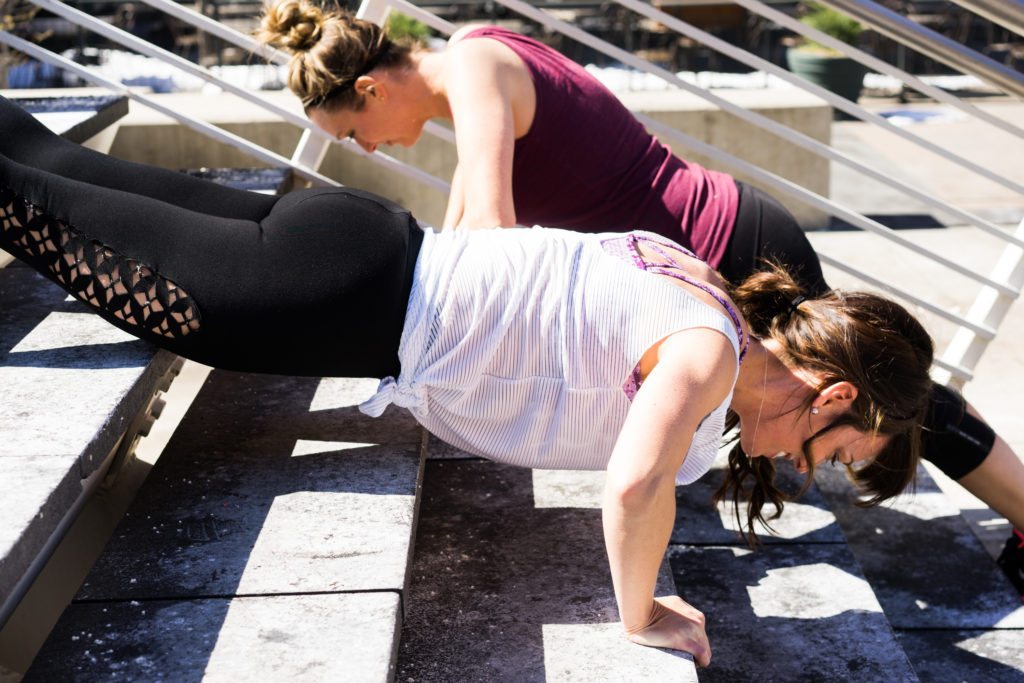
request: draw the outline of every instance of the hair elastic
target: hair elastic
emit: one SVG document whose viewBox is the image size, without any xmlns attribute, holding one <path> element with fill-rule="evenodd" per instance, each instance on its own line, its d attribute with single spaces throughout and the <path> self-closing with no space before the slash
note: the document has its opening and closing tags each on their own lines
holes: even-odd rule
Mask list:
<svg viewBox="0 0 1024 683">
<path fill-rule="evenodd" d="M 807 297 L 803 295 L 799 295 L 792 299 L 788 307 L 787 312 L 790 316 L 795 312 L 800 304 L 807 300 Z"/>
</svg>

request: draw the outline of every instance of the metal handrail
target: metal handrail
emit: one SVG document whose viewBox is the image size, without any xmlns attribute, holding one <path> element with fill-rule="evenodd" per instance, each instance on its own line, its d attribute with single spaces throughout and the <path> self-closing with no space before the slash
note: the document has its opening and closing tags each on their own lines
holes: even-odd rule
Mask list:
<svg viewBox="0 0 1024 683">
<path fill-rule="evenodd" d="M 747 65 L 774 75 L 823 99 L 837 108 L 866 122 L 873 123 L 885 130 L 993 181 L 1003 183 L 1005 179 L 989 170 L 893 124 L 879 115 L 867 111 L 855 103 L 807 81 L 765 60 L 750 54 L 682 21 L 637 0 L 614 0 L 619 4 L 701 42 Z M 933 207 L 941 209 L 1002 239 L 1013 241 L 1003 230 L 994 224 L 896 179 L 886 178 L 887 182 L 909 195 Z M 883 179 L 873 174 L 868 174 L 877 179 Z M 1023 193 L 1024 186 L 1019 186 Z"/>
<path fill-rule="evenodd" d="M 351 151 L 370 158 L 372 162 L 388 167 L 436 189 L 446 191 L 450 188 L 449 184 L 414 167 L 404 164 L 384 153 L 369 155 L 356 144 L 348 140 L 337 140 L 320 129 L 308 119 L 263 98 L 251 91 L 234 85 L 215 76 L 208 70 L 173 53 L 153 45 L 129 33 L 56 0 L 29 0 L 34 4 L 71 22 L 145 55 L 159 60 L 235 95 L 272 113 L 287 122 L 309 131 L 316 136 L 342 145 Z"/>
<path fill-rule="evenodd" d="M 759 0 L 732 0 L 738 5 L 806 38 L 838 52 L 876 71 L 890 76 L 922 94 L 951 106 L 971 116 L 984 121 L 1017 137 L 1024 138 L 1024 129 L 980 109 L 939 88 L 928 84 L 920 79 L 865 52 L 803 23 Z"/>
<path fill-rule="evenodd" d="M 1024 36 L 1024 3 L 1020 0 L 953 0 L 959 5 L 971 11 L 1020 35 Z"/>
<path fill-rule="evenodd" d="M 967 277 L 983 283 L 1003 295 L 1015 297 L 1020 293 L 1018 289 L 998 282 L 904 238 L 895 231 L 861 215 L 788 180 L 675 129 L 646 117 L 639 117 L 644 124 L 661 136 L 674 138 L 698 153 L 707 156 L 798 200 L 829 212 L 867 231 L 883 236 L 920 255 L 933 260 Z M 888 290 L 956 324 L 970 329 L 981 338 L 992 339 L 995 335 L 995 329 L 975 324 L 964 318 L 906 292 L 900 292 L 892 286 L 886 286 Z M 864 279 L 875 279 L 860 271 L 855 272 Z"/>
<path fill-rule="evenodd" d="M 7 32 L 0 31 L 0 42 L 40 61 L 56 66 L 84 79 L 114 91 L 155 110 L 198 132 L 231 145 L 269 164 L 288 166 L 303 178 L 326 185 L 338 186 L 337 182 L 312 169 L 296 164 L 285 158 L 228 131 L 204 122 L 195 120 L 166 107 L 158 102 L 119 83 L 108 79 L 70 60 Z"/>
<path fill-rule="evenodd" d="M 899 14 L 868 0 L 821 0 L 822 3 L 848 15 L 878 32 L 955 69 L 978 76 L 1007 93 L 1024 98 L 1024 76 L 1012 69 L 981 55 L 953 40 L 922 26 Z"/>
</svg>

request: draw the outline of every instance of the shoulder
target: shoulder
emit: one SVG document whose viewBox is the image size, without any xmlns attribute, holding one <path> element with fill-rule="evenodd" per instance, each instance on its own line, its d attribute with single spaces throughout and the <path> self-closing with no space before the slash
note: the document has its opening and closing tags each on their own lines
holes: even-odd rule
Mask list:
<svg viewBox="0 0 1024 683">
<path fill-rule="evenodd" d="M 663 375 L 668 373 L 681 383 L 699 384 L 707 390 L 707 398 L 710 405 L 716 405 L 731 391 L 738 369 L 737 357 L 731 340 L 719 331 L 704 327 L 693 327 L 674 333 L 665 338 L 658 347 L 656 368 L 660 366 Z"/>
<path fill-rule="evenodd" d="M 484 25 L 469 25 L 456 32 L 449 41 L 446 53 L 444 76 L 449 88 L 471 88 L 482 84 L 497 83 L 502 91 L 510 90 L 516 92 L 525 86 L 530 77 L 527 67 L 517 53 L 501 41 L 485 37 L 465 39 L 465 35 L 480 28 L 498 28 Z"/>
<path fill-rule="evenodd" d="M 475 23 L 477 24 L 469 24 L 460 28 L 451 35 L 448 40 L 448 47 L 451 48 L 457 43 L 458 43 L 469 34 L 480 29 L 495 28 L 497 27 L 486 24 Z"/>
</svg>

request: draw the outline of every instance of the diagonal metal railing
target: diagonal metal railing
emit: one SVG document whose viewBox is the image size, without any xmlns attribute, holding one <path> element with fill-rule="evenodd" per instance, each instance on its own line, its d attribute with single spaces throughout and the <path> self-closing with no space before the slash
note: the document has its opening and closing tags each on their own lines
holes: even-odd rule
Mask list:
<svg viewBox="0 0 1024 683">
<path fill-rule="evenodd" d="M 956 326 L 959 331 L 939 364 L 958 385 L 967 380 L 984 347 L 995 337 L 999 323 L 1024 284 L 1024 224 L 1012 233 L 921 188 L 894 178 L 882 170 L 687 81 L 522 0 L 494 0 L 514 12 L 642 72 L 646 72 L 796 146 L 880 182 L 1006 243 L 1005 252 L 994 270 L 985 274 L 917 244 L 903 235 L 844 206 L 647 117 L 640 118 L 658 137 L 675 141 L 796 200 L 840 218 L 979 283 L 982 290 L 973 308 L 963 316 L 823 254 L 822 261 L 915 304 Z M 30 1 L 80 26 L 216 86 L 302 129 L 302 136 L 290 160 L 213 125 L 190 119 L 64 58 L 0 31 L 0 41 L 43 61 L 120 92 L 200 132 L 242 150 L 267 163 L 290 166 L 300 176 L 314 183 L 338 184 L 317 171 L 331 145 L 339 142 L 348 150 L 444 193 L 450 189 L 448 182 L 379 152 L 369 155 L 352 142 L 334 140 L 302 116 L 220 78 L 203 68 L 55 0 Z M 1023 184 L 898 126 L 853 102 L 812 84 L 771 63 L 639 0 L 614 0 L 623 8 L 808 92 L 837 109 L 877 127 L 973 174 L 1022 195 Z M 824 0 L 829 4 L 914 48 L 1011 93 L 1024 93 L 1024 76 L 922 27 L 906 26 L 907 20 L 868 0 Z M 986 124 L 1016 140 L 1024 139 L 1024 129 L 960 99 L 866 53 L 821 33 L 759 0 L 734 0 L 738 5 L 800 35 L 830 47 Z M 278 65 L 287 64 L 290 57 L 173 0 L 141 0 L 156 9 Z M 393 9 L 421 21 L 446 36 L 457 26 L 406 0 L 365 0 L 357 11 L 360 17 L 382 24 Z M 960 4 L 1017 32 L 1024 24 L 1024 7 L 1019 0 L 956 0 Z M 454 132 L 431 122 L 425 132 L 454 143 Z"/>
</svg>

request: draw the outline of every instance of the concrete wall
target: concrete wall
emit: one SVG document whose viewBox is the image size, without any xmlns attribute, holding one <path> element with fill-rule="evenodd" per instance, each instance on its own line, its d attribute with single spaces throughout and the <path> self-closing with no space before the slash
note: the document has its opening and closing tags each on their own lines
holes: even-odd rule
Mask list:
<svg viewBox="0 0 1024 683">
<path fill-rule="evenodd" d="M 674 92 L 628 93 L 621 95 L 628 106 L 826 196 L 829 189 L 829 162 L 715 108 L 690 94 Z M 124 119 L 109 153 L 122 158 L 175 168 L 260 165 L 235 148 L 213 141 L 133 102 L 130 115 Z M 234 97 L 179 93 L 153 96 L 167 106 L 197 116 L 290 158 L 302 131 Z M 340 182 L 381 194 L 409 208 L 422 221 L 437 225 L 442 220 L 447 199 L 445 194 L 386 169 L 339 147 L 331 148 L 320 171 Z M 801 92 L 723 92 L 725 97 L 827 143 L 830 135 L 831 109 Z M 448 181 L 457 161 L 454 146 L 427 134 L 412 149 L 386 148 L 387 153 Z M 823 227 L 827 222 L 827 214 L 780 196 L 805 228 Z M 265 98 L 299 113 L 297 100 L 286 92 L 264 93 Z M 684 149 L 674 150 L 684 158 L 746 178 Z"/>
</svg>

